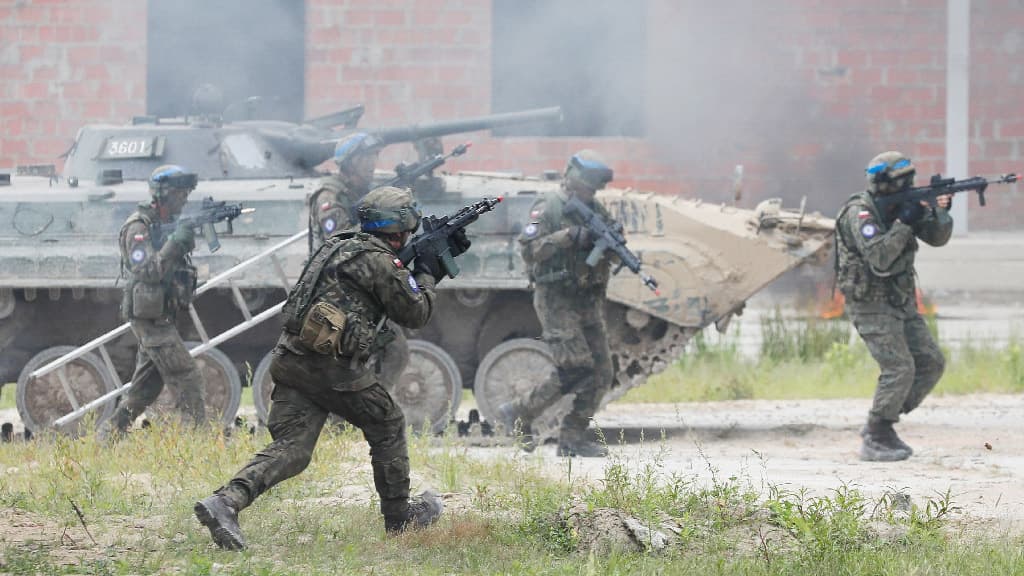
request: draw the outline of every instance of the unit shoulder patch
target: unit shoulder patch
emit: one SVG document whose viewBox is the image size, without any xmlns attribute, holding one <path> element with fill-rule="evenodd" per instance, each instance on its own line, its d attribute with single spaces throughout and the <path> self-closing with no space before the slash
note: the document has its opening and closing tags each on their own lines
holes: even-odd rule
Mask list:
<svg viewBox="0 0 1024 576">
<path fill-rule="evenodd" d="M 860 230 L 863 237 L 868 239 L 873 238 L 877 234 L 878 230 L 875 224 L 871 222 L 867 222 L 862 226 Z"/>
</svg>

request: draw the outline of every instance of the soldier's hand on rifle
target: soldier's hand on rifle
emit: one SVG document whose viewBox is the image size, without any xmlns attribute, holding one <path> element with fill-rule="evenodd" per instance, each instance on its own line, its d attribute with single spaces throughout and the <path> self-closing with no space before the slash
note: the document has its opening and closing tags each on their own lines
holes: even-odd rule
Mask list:
<svg viewBox="0 0 1024 576">
<path fill-rule="evenodd" d="M 912 225 L 918 221 L 925 213 L 925 208 L 928 204 L 924 202 L 917 204 L 910 202 L 905 202 L 897 207 L 896 217 L 905 224 Z"/>
<path fill-rule="evenodd" d="M 467 237 L 465 228 L 463 228 L 449 236 L 448 241 L 450 252 L 453 257 L 456 257 L 467 251 L 471 245 L 471 241 Z"/>
<path fill-rule="evenodd" d="M 936 197 L 936 203 L 938 207 L 949 210 L 952 200 L 952 194 L 944 194 Z M 927 204 L 926 202 L 922 204 Z"/>
<path fill-rule="evenodd" d="M 414 273 L 426 272 L 432 276 L 436 282 L 439 282 L 446 276 L 442 268 L 439 256 L 432 247 L 428 245 L 423 247 L 423 250 L 417 254 L 414 263 Z"/>
<path fill-rule="evenodd" d="M 170 240 L 181 246 L 185 252 L 191 252 L 195 247 L 195 232 L 192 226 L 186 222 L 179 222 L 178 226 L 172 234 Z"/>
</svg>

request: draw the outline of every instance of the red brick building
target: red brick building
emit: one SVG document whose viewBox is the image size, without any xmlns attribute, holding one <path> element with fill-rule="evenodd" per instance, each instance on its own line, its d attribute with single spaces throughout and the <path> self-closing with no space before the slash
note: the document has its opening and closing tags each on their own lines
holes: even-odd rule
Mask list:
<svg viewBox="0 0 1024 576">
<path fill-rule="evenodd" d="M 942 170 L 945 154 L 946 0 L 801 0 L 759 1 L 634 0 L 618 2 L 547 0 L 277 0 L 299 25 L 302 113 L 309 118 L 362 102 L 367 111 L 361 125 L 369 127 L 449 119 L 527 107 L 530 92 L 550 88 L 576 116 L 575 133 L 546 136 L 473 136 L 475 147 L 457 166 L 469 169 L 515 169 L 530 173 L 561 168 L 570 152 L 583 147 L 597 148 L 613 163 L 620 184 L 662 192 L 698 195 L 717 202 L 730 198 L 734 165 L 745 165 L 744 205 L 778 194 L 794 201 L 807 194 L 810 207 L 828 211 L 861 185 L 863 165 L 878 151 L 897 147 L 913 156 L 922 174 Z M 0 167 L 56 161 L 83 122 L 120 121 L 154 110 L 153 85 L 168 74 L 151 70 L 179 30 L 159 30 L 163 0 L 0 0 Z M 971 2 L 970 117 L 970 173 L 984 174 L 1020 170 L 1024 135 L 1024 7 L 1019 0 L 975 0 Z M 1024 204 L 1015 186 L 991 192 L 988 209 L 971 209 L 971 230 L 1014 228 Z M 274 18 L 259 25 L 238 25 L 256 41 L 273 36 Z M 202 8 L 189 14 L 183 29 L 198 29 L 211 20 Z M 623 121 L 594 130 L 585 118 L 602 117 Z M 607 11 L 600 29 L 589 20 L 596 5 Z M 559 43 L 575 33 L 576 43 Z M 388 161 L 407 153 L 396 149 Z"/>
</svg>

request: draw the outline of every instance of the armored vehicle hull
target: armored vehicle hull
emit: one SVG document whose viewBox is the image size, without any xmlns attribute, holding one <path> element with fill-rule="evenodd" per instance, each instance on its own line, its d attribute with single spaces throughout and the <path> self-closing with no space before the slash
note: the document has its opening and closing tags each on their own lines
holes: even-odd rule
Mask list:
<svg viewBox="0 0 1024 576">
<path fill-rule="evenodd" d="M 75 376 L 28 378 L 33 369 L 120 325 L 116 232 L 137 203 L 149 200 L 145 182 L 105 185 L 81 179 L 74 188 L 55 178 L 13 175 L 10 187 L 0 188 L 0 382 L 19 381 L 18 406 L 27 428 L 42 428 L 72 408 L 119 385 L 101 369 L 112 364 L 122 382 L 131 377 L 135 345 L 130 333 L 110 346 L 108 358 L 93 353 L 77 360 Z M 611 188 L 597 198 L 623 223 L 630 248 L 642 256 L 645 271 L 659 280 L 661 295 L 654 295 L 628 270 L 613 277 L 606 304 L 617 381 L 609 400 L 640 384 L 678 357 L 690 336 L 714 322 L 723 328 L 732 314 L 741 311 L 744 301 L 776 277 L 827 247 L 832 220 L 782 210 L 768 202 L 755 211 Z M 473 248 L 459 259 L 462 275 L 439 285 L 439 312 L 425 329 L 409 332 L 410 357 L 385 359 L 384 375 L 415 426 L 438 430 L 446 425 L 465 387 L 473 386 L 481 412 L 488 418 L 497 404 L 541 381 L 550 367 L 531 302 L 530 288 L 516 240 L 536 196 L 559 185 L 557 181 L 490 173 L 461 173 L 437 177 L 432 184 L 446 191 L 420 199 L 425 214 L 447 214 L 485 196 L 503 196 L 505 201 L 470 227 Z M 235 221 L 233 235 L 221 237 L 221 249 L 211 255 L 201 241 L 193 257 L 201 282 L 304 230 L 307 221 L 306 200 L 316 187 L 315 177 L 278 179 L 201 181 L 192 200 L 207 196 L 257 209 Z M 225 288 L 214 288 L 196 300 L 194 315 L 183 314 L 178 323 L 186 339 L 202 341 L 284 300 L 287 285 L 296 279 L 306 256 L 306 243 L 300 240 L 278 250 L 276 264 L 249 268 Z M 268 354 L 280 332 L 276 316 L 201 356 L 211 408 L 227 422 L 233 419 L 242 381 L 252 381 L 258 413 L 265 416 L 272 384 L 267 374 Z"/>
</svg>

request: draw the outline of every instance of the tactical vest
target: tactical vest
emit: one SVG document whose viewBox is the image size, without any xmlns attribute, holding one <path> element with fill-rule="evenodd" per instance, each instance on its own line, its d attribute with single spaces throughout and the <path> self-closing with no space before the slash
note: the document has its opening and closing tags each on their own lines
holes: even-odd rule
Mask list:
<svg viewBox="0 0 1024 576">
<path fill-rule="evenodd" d="M 132 213 L 122 226 L 118 234 L 121 257 L 121 272 L 120 277 L 126 279 L 121 306 L 121 316 L 123 320 L 141 319 L 174 318 L 179 309 L 185 308 L 192 302 L 197 284 L 197 272 L 187 255 L 174 264 L 165 274 L 159 283 L 146 282 L 138 278 L 131 272 L 125 247 L 127 243 L 126 235 L 130 226 L 138 221 L 145 226 L 154 250 L 161 251 L 167 239 L 158 226 L 154 226 L 156 215 L 152 207 L 140 202 L 136 211 Z M 155 253 L 149 258 L 156 258 Z"/>
<path fill-rule="evenodd" d="M 890 227 L 880 216 L 869 193 L 862 191 L 851 196 L 836 218 L 835 255 L 834 268 L 838 286 L 845 298 L 853 303 L 874 304 L 884 303 L 897 308 L 905 306 L 915 298 L 914 259 L 918 246 L 916 238 L 911 238 L 900 255 L 888 270 L 883 273 L 873 270 L 857 250 L 855 242 L 847 237 L 848 231 L 844 221 L 849 210 L 865 210 L 870 213 L 879 235 L 886 233 Z"/>
<path fill-rule="evenodd" d="M 538 262 L 528 262 L 530 279 L 536 284 L 560 284 L 573 288 L 591 288 L 607 286 L 610 276 L 610 262 L 607 255 L 594 267 L 589 266 L 586 261 L 591 249 L 573 245 L 567 249 L 558 251 L 546 260 Z M 544 198 L 545 202 L 543 218 L 554 223 L 553 230 L 557 231 L 581 224 L 574 219 L 564 214 L 564 199 L 560 193 L 547 193 Z M 594 211 L 607 221 L 607 214 L 598 204 Z"/>
<path fill-rule="evenodd" d="M 350 360 L 353 367 L 366 362 L 395 338 L 386 325 L 386 317 L 380 307 L 374 303 L 373 296 L 344 273 L 345 265 L 368 250 L 369 237 L 366 233 L 347 232 L 331 236 L 314 253 L 304 268 L 299 280 L 291 290 L 282 311 L 285 319 L 284 330 L 305 347 L 317 353 Z"/>
</svg>

